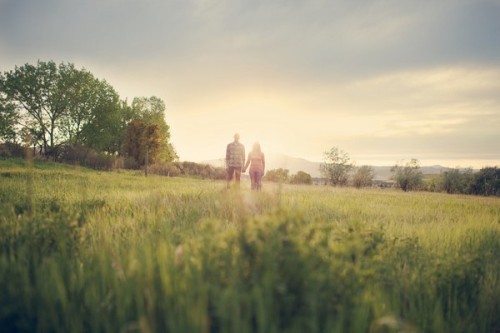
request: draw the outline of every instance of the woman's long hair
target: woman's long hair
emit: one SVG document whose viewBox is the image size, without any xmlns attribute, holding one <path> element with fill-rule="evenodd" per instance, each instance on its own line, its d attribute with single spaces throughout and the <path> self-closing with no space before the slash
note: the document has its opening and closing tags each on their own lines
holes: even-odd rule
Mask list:
<svg viewBox="0 0 500 333">
<path fill-rule="evenodd" d="M 259 143 L 257 142 L 255 143 L 254 144 L 252 149 L 252 153 L 259 153 L 260 155 L 261 151 L 261 147 Z"/>
</svg>

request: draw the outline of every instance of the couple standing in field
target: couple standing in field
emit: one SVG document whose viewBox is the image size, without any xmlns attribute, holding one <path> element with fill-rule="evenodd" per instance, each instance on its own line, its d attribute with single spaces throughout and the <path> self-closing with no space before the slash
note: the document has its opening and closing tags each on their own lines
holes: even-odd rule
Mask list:
<svg viewBox="0 0 500 333">
<path fill-rule="evenodd" d="M 261 150 L 260 144 L 258 142 L 254 143 L 252 150 L 249 154 L 245 164 L 245 146 L 239 142 L 240 137 L 237 132 L 234 136 L 234 141 L 227 145 L 226 154 L 227 180 L 227 186 L 229 189 L 231 181 L 234 179 L 238 188 L 239 188 L 241 172 L 245 172 L 250 165 L 249 173 L 251 181 L 251 189 L 257 191 L 261 191 L 261 180 L 264 174 L 265 166 L 265 157 Z"/>
</svg>

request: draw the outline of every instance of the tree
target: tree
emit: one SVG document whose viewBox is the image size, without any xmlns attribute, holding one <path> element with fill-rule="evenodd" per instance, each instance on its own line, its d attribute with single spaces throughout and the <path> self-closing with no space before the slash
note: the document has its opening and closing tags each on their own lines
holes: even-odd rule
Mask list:
<svg viewBox="0 0 500 333">
<path fill-rule="evenodd" d="M 287 169 L 279 168 L 277 169 L 272 169 L 267 171 L 264 180 L 281 183 L 287 182 L 289 177 L 289 170 Z"/>
<path fill-rule="evenodd" d="M 14 104 L 6 103 L 0 100 L 0 142 L 17 143 L 16 127 L 18 116 Z"/>
<path fill-rule="evenodd" d="M 36 66 L 27 64 L 21 67 L 16 67 L 14 71 L 6 72 L 2 78 L 0 85 L 0 89 L 3 99 L 11 103 L 19 113 L 18 120 L 22 127 L 28 128 L 34 138 L 45 154 L 50 155 L 54 155 L 58 138 L 57 125 L 65 109 L 64 101 L 62 97 L 63 93 L 60 82 L 60 73 L 58 68 L 54 62 L 39 62 Z"/>
<path fill-rule="evenodd" d="M 471 191 L 473 194 L 490 196 L 491 195 L 500 196 L 500 168 L 494 167 L 488 167 L 480 170 L 475 176 L 475 180 L 471 187 Z"/>
<path fill-rule="evenodd" d="M 312 184 L 312 179 L 311 175 L 307 173 L 302 171 L 298 171 L 297 174 L 291 176 L 290 181 L 290 183 L 295 184 Z"/>
<path fill-rule="evenodd" d="M 470 193 L 472 185 L 474 181 L 474 177 L 472 169 L 467 169 L 463 171 L 457 168 L 451 170 L 445 171 L 442 176 L 442 183 L 443 189 L 448 193 L 459 193 L 466 194 Z"/>
<path fill-rule="evenodd" d="M 128 123 L 125 146 L 127 156 L 133 158 L 138 165 L 145 165 L 147 155 L 150 164 L 153 164 L 159 160 L 160 149 L 162 142 L 161 132 L 156 124 L 149 124 L 140 119 L 136 119 Z"/>
<path fill-rule="evenodd" d="M 372 185 L 374 177 L 374 171 L 372 167 L 370 166 L 364 165 L 357 169 L 352 179 L 353 184 L 356 188 L 367 187 Z"/>
<path fill-rule="evenodd" d="M 84 70 L 78 70 L 74 69 L 67 74 L 66 80 L 68 81 L 66 93 L 67 105 L 67 112 L 61 123 L 61 130 L 65 135 L 66 142 L 78 145 L 83 145 L 98 151 L 104 151 L 110 153 L 115 153 L 120 150 L 119 139 L 124 128 L 121 122 L 121 113 L 119 97 L 115 90 L 105 81 L 98 80 L 90 73 Z"/>
<path fill-rule="evenodd" d="M 172 161 L 178 158 L 174 148 L 170 142 L 170 129 L 165 120 L 165 104 L 160 98 L 153 96 L 148 98 L 144 97 L 135 97 L 132 103 L 131 109 L 134 116 L 148 124 L 152 124 L 157 125 L 160 137 L 159 160 L 161 162 L 167 162 Z"/>
<path fill-rule="evenodd" d="M 412 159 L 403 166 L 397 164 L 391 168 L 391 172 L 393 172 L 393 178 L 398 186 L 404 191 L 409 191 L 417 189 L 422 186 L 423 182 L 423 175 L 420 169 L 419 162 L 417 159 Z"/>
<path fill-rule="evenodd" d="M 113 152 L 118 150 L 114 142 L 121 136 L 117 133 L 120 128 L 119 118 L 119 99 L 117 94 L 111 86 L 104 81 L 100 81 L 87 71 L 75 69 L 74 65 L 62 63 L 57 66 L 53 61 L 45 62 L 38 61 L 36 65 L 27 64 L 6 73 L 0 77 L 0 98 L 4 105 L 11 105 L 13 109 L 18 133 L 28 132 L 34 144 L 44 155 L 56 158 L 60 145 L 69 144 L 85 145 L 91 148 Z"/>
<path fill-rule="evenodd" d="M 347 184 L 349 177 L 349 173 L 354 167 L 354 165 L 347 153 L 337 147 L 333 147 L 328 151 L 324 153 L 324 163 L 320 165 L 320 170 L 324 177 L 328 179 L 331 184 L 337 186 L 343 186 Z"/>
</svg>

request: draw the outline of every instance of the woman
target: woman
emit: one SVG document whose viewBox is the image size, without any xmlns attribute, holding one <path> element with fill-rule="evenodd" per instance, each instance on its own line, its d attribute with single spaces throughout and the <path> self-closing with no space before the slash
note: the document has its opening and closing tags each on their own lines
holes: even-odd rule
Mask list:
<svg viewBox="0 0 500 333">
<path fill-rule="evenodd" d="M 260 144 L 257 141 L 253 146 L 252 151 L 249 153 L 247 161 L 243 169 L 244 173 L 250 164 L 249 174 L 251 181 L 251 186 L 252 190 L 261 191 L 261 180 L 264 174 L 265 166 L 265 157 L 261 150 Z"/>
</svg>

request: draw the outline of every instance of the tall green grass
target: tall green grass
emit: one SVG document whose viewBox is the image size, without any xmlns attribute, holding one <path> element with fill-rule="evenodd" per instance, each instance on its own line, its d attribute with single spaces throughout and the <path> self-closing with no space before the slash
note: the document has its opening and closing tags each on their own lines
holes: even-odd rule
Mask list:
<svg viewBox="0 0 500 333">
<path fill-rule="evenodd" d="M 397 191 L 266 184 L 262 193 L 253 193 L 245 182 L 240 190 L 226 190 L 224 182 L 150 176 L 132 172 L 98 172 L 55 164 L 37 163 L 25 166 L 23 161 L 0 161 L 0 328 L 7 332 L 396 332 L 492 332 L 499 331 L 500 279 L 500 199 L 427 193 L 405 193 Z"/>
</svg>

